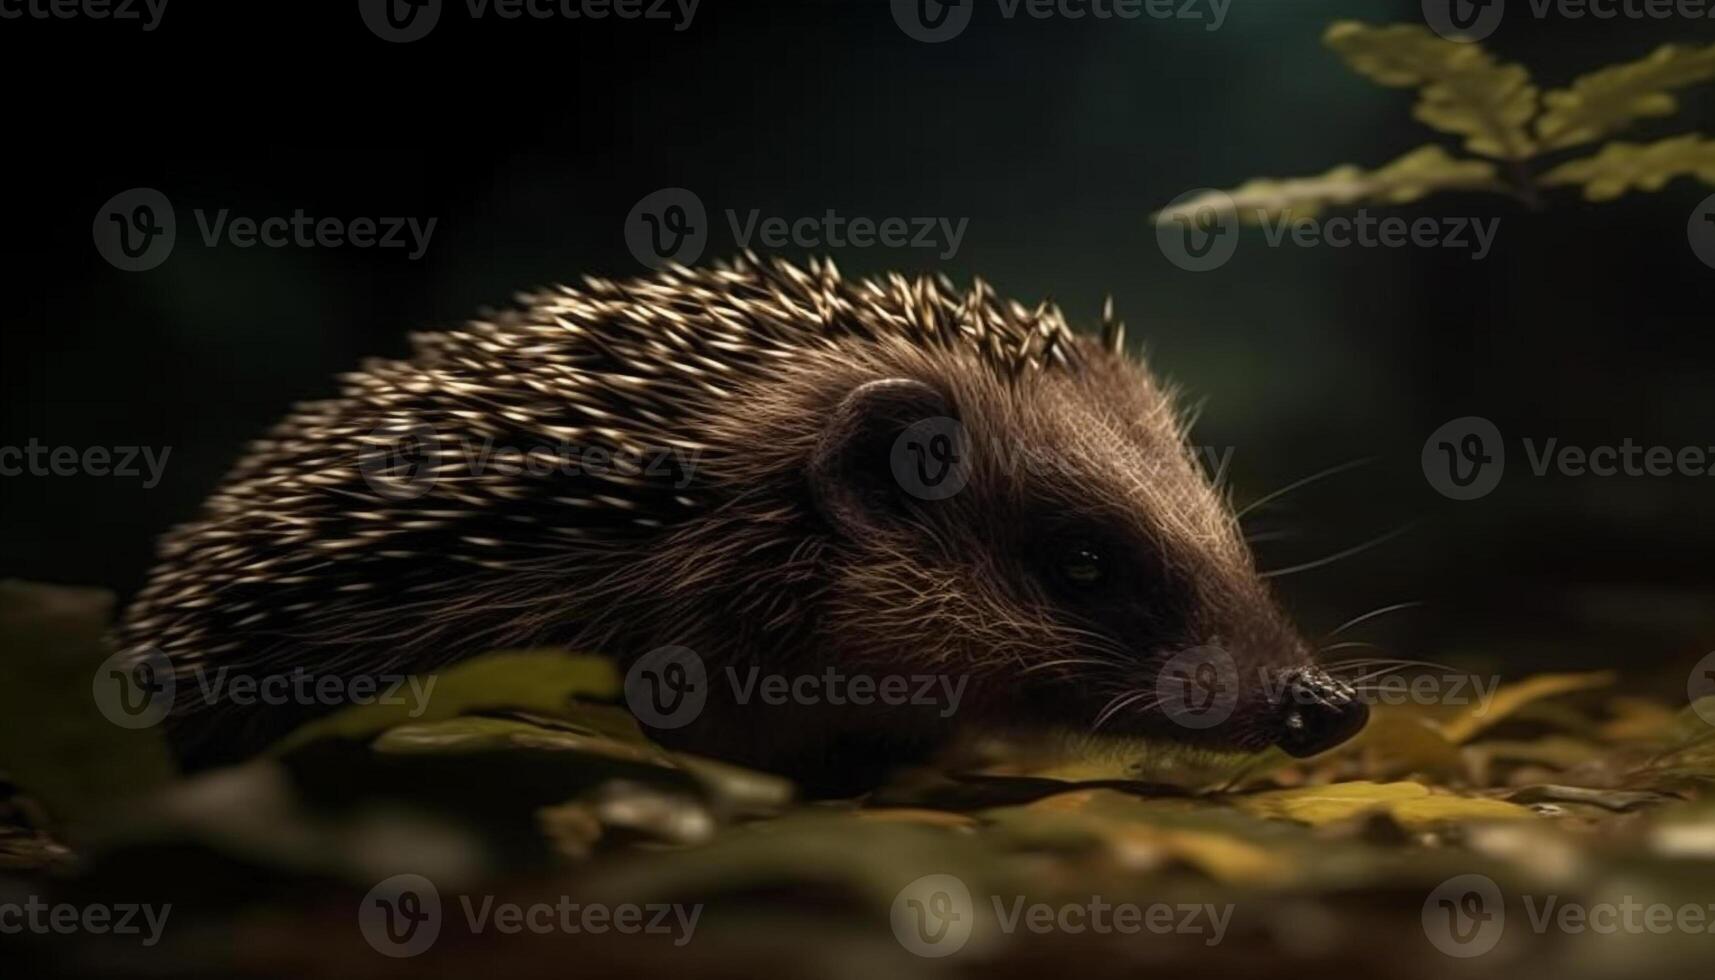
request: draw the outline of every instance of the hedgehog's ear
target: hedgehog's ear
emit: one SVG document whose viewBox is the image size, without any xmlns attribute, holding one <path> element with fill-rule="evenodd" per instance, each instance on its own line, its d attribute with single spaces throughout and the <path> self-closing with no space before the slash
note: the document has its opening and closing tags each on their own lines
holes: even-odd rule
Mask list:
<svg viewBox="0 0 1715 980">
<path fill-rule="evenodd" d="M 862 383 L 845 396 L 828 419 L 809 465 L 810 490 L 819 511 L 835 527 L 854 536 L 898 525 L 915 501 L 943 499 L 964 485 L 966 444 L 954 405 L 925 382 L 901 377 Z"/>
</svg>

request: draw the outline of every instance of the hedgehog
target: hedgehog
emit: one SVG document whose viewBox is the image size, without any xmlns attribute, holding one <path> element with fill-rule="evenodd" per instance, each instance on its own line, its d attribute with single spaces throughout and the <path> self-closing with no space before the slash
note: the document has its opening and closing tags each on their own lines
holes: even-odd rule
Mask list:
<svg viewBox="0 0 1715 980">
<path fill-rule="evenodd" d="M 1075 333 L 1057 307 L 1004 300 L 979 278 L 961 292 L 943 275 L 843 278 L 830 259 L 797 264 L 746 253 L 731 261 L 542 290 L 457 329 L 412 335 L 408 358 L 370 360 L 342 378 L 337 397 L 300 404 L 234 466 L 194 520 L 163 537 L 158 563 L 117 627 L 121 644 L 165 659 L 175 674 L 358 676 L 432 672 L 488 650 L 548 647 L 600 652 L 631 673 L 663 650 L 689 651 L 705 687 L 692 720 L 643 726 L 663 744 L 790 776 L 809 787 L 859 788 L 983 728 L 1115 733 L 1240 753 L 1278 746 L 1299 757 L 1328 749 L 1361 728 L 1367 711 L 1351 689 L 1321 669 L 1258 572 L 1228 500 L 1192 457 L 1177 395 L 1130 352 L 1109 299 L 1098 329 Z M 329 706 L 226 704 L 179 683 L 167 733 L 187 769 L 243 760 Z M 732 681 L 761 673 L 777 677 L 958 678 L 959 705 L 818 696 L 767 707 Z M 1221 717 L 1207 723 L 1189 718 L 1194 680 L 1222 697 Z"/>
</svg>

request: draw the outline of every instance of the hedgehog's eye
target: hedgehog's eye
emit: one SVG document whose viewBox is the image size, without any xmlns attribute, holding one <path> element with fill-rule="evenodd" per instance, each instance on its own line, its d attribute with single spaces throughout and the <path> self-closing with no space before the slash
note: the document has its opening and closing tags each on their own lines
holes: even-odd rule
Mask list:
<svg viewBox="0 0 1715 980">
<path fill-rule="evenodd" d="M 1099 546 L 1087 541 L 1078 540 L 1067 543 L 1059 548 L 1054 564 L 1054 576 L 1061 586 L 1070 591 L 1091 591 L 1103 585 L 1110 575 L 1110 563 L 1105 553 Z"/>
</svg>

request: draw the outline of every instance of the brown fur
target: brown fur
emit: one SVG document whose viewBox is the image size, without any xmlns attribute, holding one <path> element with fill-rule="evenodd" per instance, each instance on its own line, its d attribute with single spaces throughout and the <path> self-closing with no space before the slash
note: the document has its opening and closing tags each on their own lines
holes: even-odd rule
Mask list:
<svg viewBox="0 0 1715 980">
<path fill-rule="evenodd" d="M 549 645 L 607 652 L 626 663 L 663 643 L 690 647 L 716 668 L 757 662 L 770 671 L 943 672 L 970 677 L 967 706 L 953 721 L 1089 725 L 1116 694 L 1147 688 L 1164 653 L 1219 642 L 1248 666 L 1301 665 L 1307 654 L 1258 579 L 1231 513 L 1191 459 L 1169 394 L 1124 350 L 1111 322 L 1106 343 L 1070 333 L 1057 310 L 1001 303 L 980 283 L 962 296 L 939 280 L 842 281 L 829 261 L 802 268 L 745 257 L 731 265 L 541 292 L 493 320 L 416 338 L 413 358 L 365 363 L 333 399 L 301 405 L 237 465 L 195 520 L 164 540 L 161 562 L 122 623 L 123 642 L 164 651 L 182 674 L 207 665 L 260 674 L 293 666 L 343 674 L 430 669 L 491 649 Z M 844 398 L 863 383 L 891 377 L 923 381 L 955 411 L 970 437 L 971 481 L 943 503 L 906 502 L 904 519 L 855 536 L 820 513 L 806 467 Z M 714 696 L 696 725 L 662 736 L 716 755 L 804 776 L 861 760 L 883 767 L 938 743 L 953 724 L 924 711 L 820 707 L 745 711 Z M 638 473 L 549 477 L 472 475 L 457 453 L 488 438 L 497 446 L 677 447 L 698 454 L 689 484 Z M 1128 591 L 1095 617 L 1055 599 L 1032 564 L 1064 522 L 1097 527 L 1134 557 Z M 182 695 L 172 732 L 193 764 L 242 757 L 303 719 L 302 712 L 187 703 Z M 448 468 L 423 497 L 388 500 L 359 469 L 366 446 L 427 427 Z M 1146 709 L 1120 713 L 1110 727 L 1255 748 L 1271 740 L 1260 689 L 1242 692 L 1237 723 L 1214 736 L 1186 733 Z"/>
</svg>

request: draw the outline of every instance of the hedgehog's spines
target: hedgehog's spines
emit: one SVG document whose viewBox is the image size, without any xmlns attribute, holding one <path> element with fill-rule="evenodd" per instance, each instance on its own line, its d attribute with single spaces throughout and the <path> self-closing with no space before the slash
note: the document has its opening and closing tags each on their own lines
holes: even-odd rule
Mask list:
<svg viewBox="0 0 1715 980">
<path fill-rule="evenodd" d="M 1101 336 L 1102 346 L 1109 352 L 1117 356 L 1123 355 L 1125 347 L 1125 323 L 1116 317 L 1113 297 L 1110 293 L 1104 300 L 1101 324 Z"/>
<path fill-rule="evenodd" d="M 732 447 L 698 442 L 704 423 L 745 409 L 734 396 L 744 379 L 765 382 L 783 365 L 865 344 L 905 342 L 933 355 L 966 358 L 1012 385 L 1039 371 L 1079 371 L 1083 350 L 1052 301 L 1030 308 L 998 298 L 980 277 L 961 292 L 943 275 L 843 278 L 832 259 L 814 259 L 802 267 L 747 251 L 726 262 L 692 269 L 676 263 L 632 280 L 592 277 L 527 293 L 517 307 L 495 311 L 453 329 L 412 334 L 407 359 L 373 358 L 341 378 L 338 397 L 302 403 L 251 448 L 209 500 L 200 519 L 164 541 L 159 565 L 129 614 L 125 635 L 197 661 L 220 649 L 208 631 L 222 626 L 264 636 L 277 629 L 311 631 L 332 617 L 327 597 L 294 591 L 326 580 L 335 561 L 378 578 L 336 580 L 328 592 L 350 616 L 383 615 L 356 601 L 371 589 L 341 589 L 341 583 L 390 580 L 411 603 L 434 594 L 433 561 L 540 576 L 574 544 L 599 550 L 606 540 L 596 527 L 651 533 L 711 505 L 711 491 L 695 461 L 718 459 Z M 552 462 L 554 445 L 627 452 L 649 446 L 687 455 L 672 461 L 670 478 L 613 468 L 573 481 L 519 474 L 512 466 L 467 469 L 473 453 L 515 449 L 523 461 Z M 370 458 L 428 432 L 418 465 L 435 478 L 426 496 L 396 498 L 371 479 Z M 426 622 L 400 649 L 432 647 L 437 622 Z M 218 597 L 226 620 L 204 615 Z M 274 610 L 278 623 L 253 619 L 264 608 Z"/>
</svg>

